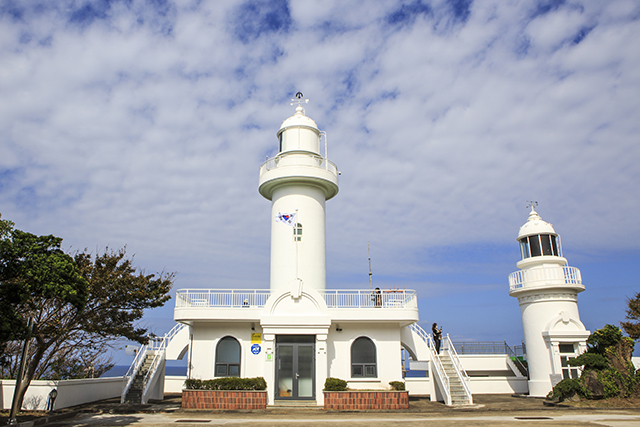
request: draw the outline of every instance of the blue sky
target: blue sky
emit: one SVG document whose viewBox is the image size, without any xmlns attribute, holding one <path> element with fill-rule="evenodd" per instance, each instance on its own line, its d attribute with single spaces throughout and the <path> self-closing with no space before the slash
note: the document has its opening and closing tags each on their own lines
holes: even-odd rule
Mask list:
<svg viewBox="0 0 640 427">
<path fill-rule="evenodd" d="M 305 110 L 328 133 L 329 157 L 342 170 L 339 195 L 327 203 L 327 275 L 329 288 L 368 289 L 367 245 L 370 241 L 375 286 L 418 290 L 422 326 L 438 321 L 455 340 L 504 341 L 518 345 L 523 337 L 517 300 L 508 296 L 508 277 L 520 255 L 515 237 L 528 215 L 527 200 L 539 201 L 538 213 L 559 232 L 569 264 L 581 269 L 586 291 L 579 296 L 580 317 L 590 331 L 623 320 L 626 299 L 640 290 L 636 269 L 640 257 L 639 192 L 640 176 L 640 48 L 640 5 L 633 1 L 291 1 L 14 1 L 0 0 L 0 213 L 25 231 L 62 236 L 68 250 L 124 247 L 147 272 L 177 271 L 176 288 L 267 288 L 269 276 L 270 204 L 257 193 L 259 165 L 277 150 L 276 130 L 293 111 L 289 101 L 298 90 L 311 100 Z M 172 327 L 173 301 L 164 308 L 149 312 L 142 323 L 159 335 Z"/>
</svg>

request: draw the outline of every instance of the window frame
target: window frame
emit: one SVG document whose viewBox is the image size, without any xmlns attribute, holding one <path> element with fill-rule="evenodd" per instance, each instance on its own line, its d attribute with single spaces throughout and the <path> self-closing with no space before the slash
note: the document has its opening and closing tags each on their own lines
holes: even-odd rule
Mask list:
<svg viewBox="0 0 640 427">
<path fill-rule="evenodd" d="M 350 362 L 351 378 L 378 378 L 377 365 L 377 347 L 372 339 L 366 336 L 360 336 L 351 343 L 350 350 Z M 373 362 L 367 361 L 362 361 L 354 362 L 354 346 L 359 345 L 356 343 L 361 343 L 366 342 L 371 344 L 371 349 L 373 352 L 372 356 Z"/>
<path fill-rule="evenodd" d="M 214 366 L 214 378 L 229 377 L 241 377 L 242 346 L 239 340 L 232 336 L 228 335 L 221 338 L 216 345 L 215 351 Z M 229 343 L 229 340 L 233 340 L 237 345 L 237 363 L 233 362 L 219 362 L 220 347 L 225 341 Z M 225 375 L 219 375 L 218 372 L 219 367 L 225 367 Z M 231 368 L 237 368 L 237 375 L 231 373 Z"/>
</svg>

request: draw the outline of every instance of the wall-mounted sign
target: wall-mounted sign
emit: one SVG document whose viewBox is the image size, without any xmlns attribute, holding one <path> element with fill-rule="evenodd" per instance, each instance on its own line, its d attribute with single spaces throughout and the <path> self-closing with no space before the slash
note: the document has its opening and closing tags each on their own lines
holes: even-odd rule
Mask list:
<svg viewBox="0 0 640 427">
<path fill-rule="evenodd" d="M 251 343 L 254 344 L 261 344 L 261 333 L 251 333 Z"/>
<path fill-rule="evenodd" d="M 259 344 L 253 344 L 251 347 L 251 352 L 255 355 L 259 354 L 261 352 L 261 348 Z"/>
</svg>

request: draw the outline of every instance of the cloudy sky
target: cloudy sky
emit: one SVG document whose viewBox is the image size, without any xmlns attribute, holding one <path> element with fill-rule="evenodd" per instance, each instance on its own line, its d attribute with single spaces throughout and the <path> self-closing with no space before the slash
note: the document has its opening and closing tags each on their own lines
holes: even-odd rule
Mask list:
<svg viewBox="0 0 640 427">
<path fill-rule="evenodd" d="M 300 90 L 310 101 L 305 110 L 328 134 L 329 158 L 341 168 L 340 194 L 327 203 L 327 271 L 329 288 L 368 289 L 367 241 L 371 247 L 374 285 L 418 290 L 422 326 L 438 321 L 458 341 L 504 341 L 519 345 L 522 333 L 518 300 L 508 296 L 508 278 L 520 256 L 515 237 L 528 215 L 527 200 L 538 201 L 537 212 L 559 232 L 569 264 L 581 269 L 586 291 L 579 296 L 580 317 L 590 331 L 623 320 L 626 298 L 639 291 L 640 213 L 640 6 L 637 1 L 473 1 L 469 0 L 361 1 L 260 1 L 130 0 L 22 1 L 0 0 L 0 213 L 22 230 L 63 237 L 66 250 L 125 247 L 146 272 L 177 271 L 176 288 L 267 288 L 269 276 L 270 203 L 257 193 L 259 164 L 277 152 L 276 133 L 282 121 L 294 112 L 289 100 Z M 174 303 L 149 313 L 142 322 L 157 334 L 170 330 Z"/>
</svg>

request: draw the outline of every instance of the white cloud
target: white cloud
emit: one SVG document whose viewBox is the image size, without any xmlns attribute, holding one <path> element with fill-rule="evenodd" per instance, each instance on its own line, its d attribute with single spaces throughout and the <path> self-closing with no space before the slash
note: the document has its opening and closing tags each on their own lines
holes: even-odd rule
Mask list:
<svg viewBox="0 0 640 427">
<path fill-rule="evenodd" d="M 434 2 L 432 11 L 395 25 L 387 18 L 400 9 L 400 3 L 290 2 L 290 25 L 272 29 L 267 21 L 255 23 L 260 36 L 243 44 L 238 35 L 240 3 L 212 2 L 178 2 L 160 14 L 147 2 L 114 3 L 106 16 L 81 25 L 68 22 L 72 5 L 35 14 L 26 9 L 19 20 L 6 13 L 0 18 L 0 213 L 28 231 L 61 235 L 74 248 L 127 245 L 148 270 L 179 270 L 178 287 L 267 287 L 269 255 L 269 203 L 256 193 L 259 164 L 277 149 L 276 130 L 293 110 L 288 101 L 299 90 L 312 100 L 306 111 L 329 136 L 329 156 L 342 171 L 340 194 L 327 204 L 329 274 L 339 284 L 366 283 L 366 241 L 375 247 L 378 272 L 388 281 L 405 280 L 430 293 L 434 272 L 479 268 L 432 261 L 429 254 L 449 246 L 453 251 L 483 245 L 513 249 L 517 257 L 516 232 L 527 216 L 526 199 L 539 200 L 542 218 L 554 223 L 564 242 L 588 254 L 619 249 L 639 251 L 640 229 L 632 213 L 638 211 L 638 124 L 640 51 L 634 46 L 640 30 L 633 2 L 613 2 L 597 6 L 572 2 L 534 17 L 534 3 L 473 2 L 467 21 L 455 19 L 447 2 Z M 491 260 L 479 276 L 505 281 L 517 259 Z M 470 273 L 464 278 L 451 278 L 451 282 L 475 284 L 482 280 Z"/>
</svg>

